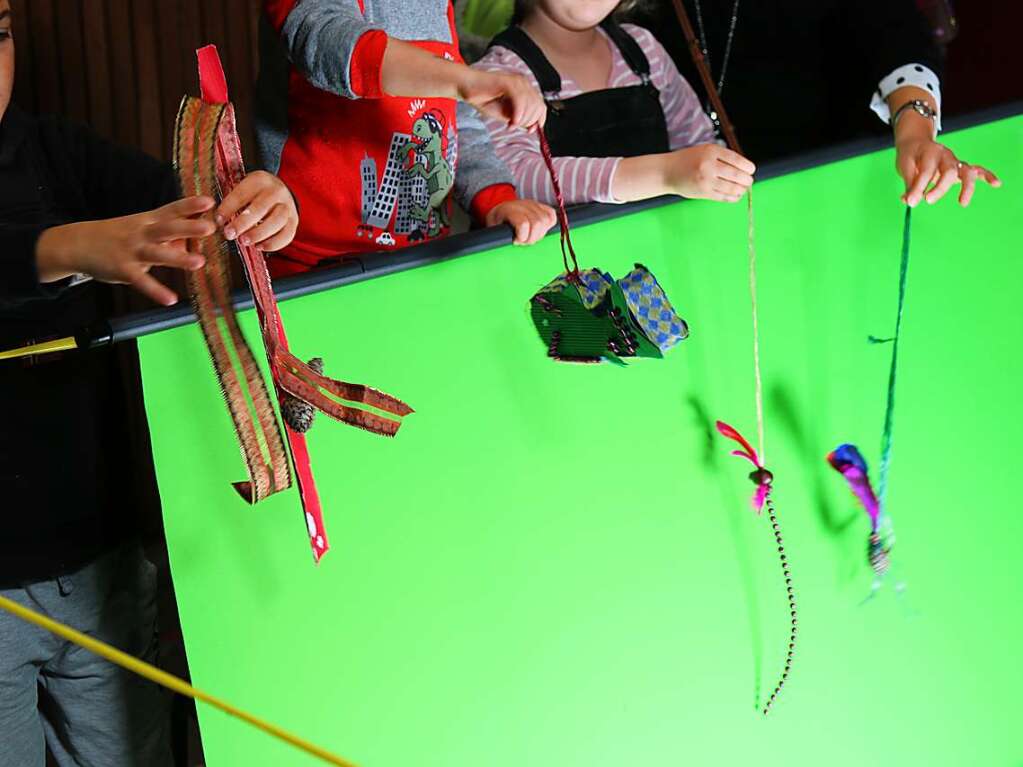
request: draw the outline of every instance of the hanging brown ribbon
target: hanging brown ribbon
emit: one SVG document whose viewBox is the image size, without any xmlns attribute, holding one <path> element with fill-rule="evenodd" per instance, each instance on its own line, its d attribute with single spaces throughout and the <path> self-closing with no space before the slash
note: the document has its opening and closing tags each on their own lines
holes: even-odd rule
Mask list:
<svg viewBox="0 0 1023 767">
<path fill-rule="evenodd" d="M 264 380 L 240 328 L 231 299 L 229 261 L 233 250 L 220 232 L 189 245 L 206 257 L 205 267 L 188 275 L 189 292 L 245 459 L 249 480 L 234 485 L 246 500 L 252 504 L 290 486 L 289 449 L 297 478 L 314 558 L 318 561 L 329 547 L 304 435 L 288 428 L 283 435 Z M 338 381 L 322 375 L 290 352 L 263 254 L 248 245 L 235 243 L 247 276 L 259 318 L 261 334 L 277 398 L 290 395 L 337 420 L 383 436 L 395 436 L 403 417 L 413 411 L 404 402 L 369 387 Z M 174 159 L 184 193 L 223 199 L 244 178 L 245 170 L 232 107 L 227 98 L 227 85 L 216 49 L 212 45 L 198 51 L 202 99 L 184 97 L 177 119 Z"/>
</svg>

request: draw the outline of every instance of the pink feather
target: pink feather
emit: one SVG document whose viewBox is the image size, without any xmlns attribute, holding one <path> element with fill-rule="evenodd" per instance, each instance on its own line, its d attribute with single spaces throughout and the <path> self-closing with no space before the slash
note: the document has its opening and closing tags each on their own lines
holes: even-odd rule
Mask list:
<svg viewBox="0 0 1023 767">
<path fill-rule="evenodd" d="M 758 484 L 752 500 L 752 504 L 757 513 L 761 513 L 766 500 L 769 489 L 769 484 Z"/>
<path fill-rule="evenodd" d="M 717 430 L 724 436 L 737 442 L 746 450 L 744 451 L 733 451 L 731 454 L 748 459 L 758 468 L 762 467 L 757 453 L 747 440 L 734 428 L 720 420 L 716 422 Z"/>
</svg>

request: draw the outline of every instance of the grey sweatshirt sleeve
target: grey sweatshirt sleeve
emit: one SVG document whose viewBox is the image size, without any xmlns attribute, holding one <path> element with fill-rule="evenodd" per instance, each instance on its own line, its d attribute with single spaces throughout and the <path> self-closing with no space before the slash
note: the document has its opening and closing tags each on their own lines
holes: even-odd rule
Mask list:
<svg viewBox="0 0 1023 767">
<path fill-rule="evenodd" d="M 458 136 L 458 147 L 459 155 L 455 180 L 455 194 L 457 202 L 468 212 L 473 200 L 480 191 L 498 184 L 508 184 L 514 186 L 514 181 L 507 167 L 497 156 L 492 146 L 489 132 L 474 108 L 460 101 L 457 106 Z"/>
<path fill-rule="evenodd" d="M 290 61 L 316 88 L 351 99 L 359 98 L 351 89 L 351 69 L 353 54 L 359 40 L 366 32 L 382 28 L 367 22 L 359 8 L 357 0 L 298 0 L 283 23 L 281 34 Z"/>
</svg>

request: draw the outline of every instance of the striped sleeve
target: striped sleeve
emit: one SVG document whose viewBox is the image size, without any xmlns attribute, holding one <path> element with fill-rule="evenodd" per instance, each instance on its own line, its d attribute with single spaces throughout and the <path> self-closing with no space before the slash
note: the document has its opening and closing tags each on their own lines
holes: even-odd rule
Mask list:
<svg viewBox="0 0 1023 767">
<path fill-rule="evenodd" d="M 535 135 L 518 128 L 513 128 L 498 120 L 486 118 L 485 122 L 490 132 L 497 155 L 511 170 L 520 198 L 533 199 L 549 204 L 555 204 L 553 188 Z M 566 203 L 570 205 L 591 202 L 618 202 L 612 195 L 613 177 L 621 158 L 557 157 L 554 161 Z M 482 70 L 527 76 L 533 86 L 538 88 L 538 84 L 527 66 L 517 55 L 501 47 L 494 47 L 474 67 Z"/>
<path fill-rule="evenodd" d="M 668 128 L 670 149 L 674 150 L 705 143 L 711 143 L 716 140 L 713 124 L 704 111 L 694 90 L 678 71 L 677 67 L 659 41 L 647 29 L 626 23 L 623 28 L 636 39 L 650 63 L 652 81 L 660 92 L 660 97 Z"/>
</svg>

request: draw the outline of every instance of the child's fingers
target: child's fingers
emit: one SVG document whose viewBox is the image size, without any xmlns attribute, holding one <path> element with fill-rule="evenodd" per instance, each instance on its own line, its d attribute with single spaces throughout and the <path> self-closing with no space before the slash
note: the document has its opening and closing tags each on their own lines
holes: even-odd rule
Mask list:
<svg viewBox="0 0 1023 767">
<path fill-rule="evenodd" d="M 172 218 L 189 218 L 211 210 L 216 204 L 212 197 L 205 196 L 190 196 L 158 208 L 157 213 L 157 219 Z"/>
<path fill-rule="evenodd" d="M 756 165 L 740 154 L 729 149 L 721 147 L 718 159 L 722 162 L 750 175 L 756 174 Z"/>
<path fill-rule="evenodd" d="M 267 253 L 277 252 L 288 246 L 292 241 L 294 237 L 296 227 L 290 223 L 284 229 L 271 237 L 261 242 L 257 243 L 256 247 L 262 252 Z"/>
<path fill-rule="evenodd" d="M 727 181 L 735 183 L 747 188 L 754 183 L 754 178 L 751 174 L 725 163 L 719 163 L 717 170 L 718 178 Z"/>
<path fill-rule="evenodd" d="M 131 281 L 132 287 L 148 297 L 158 304 L 165 306 L 171 306 L 178 302 L 177 295 L 171 290 L 147 273 L 141 273 Z"/>
<path fill-rule="evenodd" d="M 526 94 L 520 92 L 517 96 L 513 98 L 514 110 L 513 126 L 527 129 L 537 122 L 539 111 L 531 98 Z"/>
<path fill-rule="evenodd" d="M 546 104 L 540 99 L 536 99 L 534 106 L 533 113 L 530 118 L 529 126 L 532 127 L 539 125 L 540 126 L 544 126 L 546 122 L 547 112 Z"/>
<path fill-rule="evenodd" d="M 219 226 L 223 227 L 265 189 L 263 173 L 255 172 L 245 177 L 221 202 L 217 210 L 216 219 Z"/>
<path fill-rule="evenodd" d="M 550 231 L 557 223 L 557 214 L 553 209 L 543 204 L 542 209 L 542 217 L 544 234 Z"/>
<path fill-rule="evenodd" d="M 938 182 L 932 190 L 926 194 L 925 198 L 928 204 L 933 204 L 943 197 L 959 179 L 959 169 L 957 161 L 953 158 L 946 158 L 941 165 L 940 177 Z"/>
<path fill-rule="evenodd" d="M 517 244 L 523 245 L 528 243 L 530 235 L 530 223 L 527 217 L 524 217 L 514 222 L 511 222 L 515 232 L 514 241 Z"/>
<path fill-rule="evenodd" d="M 547 106 L 545 102 L 541 101 L 539 108 L 539 116 L 536 125 L 538 125 L 542 128 L 545 127 L 548 115 L 548 111 Z"/>
<path fill-rule="evenodd" d="M 550 230 L 553 224 L 545 216 L 538 220 L 534 219 L 532 226 L 532 236 L 530 244 L 535 244 L 544 238 Z"/>
<path fill-rule="evenodd" d="M 270 211 L 278 202 L 275 194 L 271 191 L 265 191 L 253 200 L 246 206 L 231 220 L 224 226 L 224 236 L 230 241 L 238 238 L 263 221 Z"/>
<path fill-rule="evenodd" d="M 241 235 L 238 239 L 243 245 L 258 244 L 281 231 L 289 221 L 290 213 L 284 205 L 277 204 L 260 223 Z"/>
<path fill-rule="evenodd" d="M 529 226 L 529 230 L 528 235 L 522 243 L 526 245 L 532 245 L 539 241 L 546 233 L 546 229 L 542 226 L 542 217 L 538 215 L 538 210 L 530 210 L 527 215 L 527 222 Z"/>
<path fill-rule="evenodd" d="M 728 198 L 737 197 L 741 197 L 746 191 L 747 187 L 732 182 L 719 179 L 712 187 L 714 192 Z"/>
<path fill-rule="evenodd" d="M 185 239 L 201 239 L 211 235 L 217 230 L 213 222 L 207 219 L 198 219 L 183 217 L 168 217 L 160 218 L 144 230 L 144 237 L 147 242 L 156 243 Z"/>
<path fill-rule="evenodd" d="M 189 271 L 200 269 L 205 263 L 205 259 L 202 255 L 166 245 L 150 245 L 142 248 L 139 253 L 139 260 L 149 267 L 156 266 L 164 266 Z"/>
<path fill-rule="evenodd" d="M 734 194 L 728 194 L 714 191 L 707 195 L 707 199 L 713 200 L 721 202 L 735 203 L 742 199 L 743 195 L 742 193 Z"/>
</svg>

